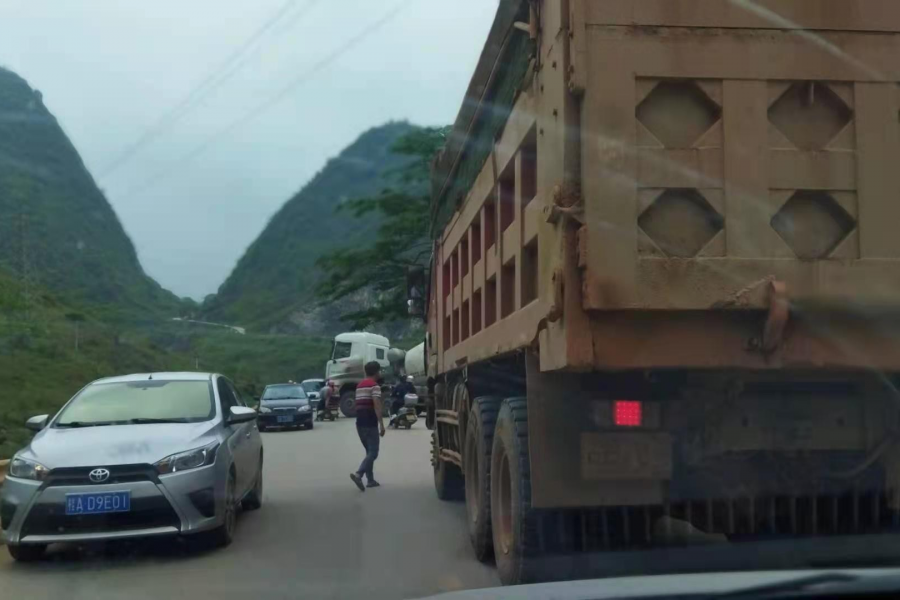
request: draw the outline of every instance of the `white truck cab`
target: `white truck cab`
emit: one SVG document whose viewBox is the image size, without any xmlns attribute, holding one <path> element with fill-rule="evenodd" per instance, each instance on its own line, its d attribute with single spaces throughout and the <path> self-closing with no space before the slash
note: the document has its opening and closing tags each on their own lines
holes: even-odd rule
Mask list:
<svg viewBox="0 0 900 600">
<path fill-rule="evenodd" d="M 351 416 L 355 415 L 354 402 L 354 392 L 357 384 L 365 378 L 364 365 L 371 361 L 377 361 L 381 366 L 383 371 L 387 370 L 390 365 L 388 358 L 390 343 L 388 338 L 377 334 L 365 332 L 349 332 L 337 335 L 334 340 L 331 356 L 325 367 L 326 379 L 334 383 L 334 388 L 340 395 L 340 405 L 342 413 L 346 416 Z"/>
</svg>

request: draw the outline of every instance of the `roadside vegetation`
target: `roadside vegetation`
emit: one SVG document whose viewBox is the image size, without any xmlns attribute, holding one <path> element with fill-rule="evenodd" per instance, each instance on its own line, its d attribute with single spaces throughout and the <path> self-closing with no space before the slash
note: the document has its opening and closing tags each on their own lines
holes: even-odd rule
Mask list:
<svg viewBox="0 0 900 600">
<path fill-rule="evenodd" d="M 329 339 L 292 336 L 256 334 L 241 335 L 230 331 L 174 322 L 129 319 L 126 313 L 118 312 L 113 323 L 105 319 L 105 309 L 64 300 L 44 289 L 32 286 L 26 289 L 16 278 L 0 270 L 0 459 L 9 457 L 30 439 L 31 433 L 23 427 L 25 420 L 32 415 L 54 412 L 85 384 L 97 378 L 128 373 L 171 370 L 193 370 L 221 372 L 233 379 L 248 401 L 257 396 L 266 384 L 322 376 L 331 344 Z"/>
<path fill-rule="evenodd" d="M 345 244 L 320 258 L 316 264 L 324 272 L 324 280 L 318 291 L 320 301 L 330 303 L 365 290 L 374 291 L 374 298 L 368 305 L 350 310 L 340 316 L 352 329 L 360 329 L 377 324 L 410 320 L 407 311 L 407 271 L 412 268 L 424 268 L 430 263 L 431 243 L 428 233 L 430 220 L 430 164 L 437 151 L 444 146 L 449 127 L 416 128 L 399 138 L 392 147 L 393 153 L 408 158 L 403 166 L 389 173 L 379 193 L 350 200 L 338 206 L 335 212 L 348 214 L 359 223 L 374 222 L 378 224 L 368 243 Z"/>
</svg>

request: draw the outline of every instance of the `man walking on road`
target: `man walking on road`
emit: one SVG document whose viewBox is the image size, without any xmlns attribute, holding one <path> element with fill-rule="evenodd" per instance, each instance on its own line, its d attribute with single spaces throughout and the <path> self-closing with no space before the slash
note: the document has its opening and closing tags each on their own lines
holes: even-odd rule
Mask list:
<svg viewBox="0 0 900 600">
<path fill-rule="evenodd" d="M 357 430 L 366 454 L 358 470 L 349 476 L 363 493 L 367 487 L 377 487 L 381 485 L 374 479 L 373 470 L 374 463 L 378 456 L 381 437 L 386 433 L 382 418 L 383 411 L 380 385 L 377 380 L 381 369 L 379 362 L 372 361 L 366 364 L 364 368 L 367 378 L 358 384 L 355 394 L 355 403 L 357 419 Z M 365 475 L 368 481 L 365 487 L 361 478 Z"/>
</svg>

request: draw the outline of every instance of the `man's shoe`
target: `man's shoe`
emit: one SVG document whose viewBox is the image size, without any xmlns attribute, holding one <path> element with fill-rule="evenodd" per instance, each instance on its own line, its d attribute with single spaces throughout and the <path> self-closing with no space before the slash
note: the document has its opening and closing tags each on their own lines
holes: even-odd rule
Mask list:
<svg viewBox="0 0 900 600">
<path fill-rule="evenodd" d="M 371 480 L 373 481 L 368 481 L 366 488 L 367 487 L 371 488 L 380 487 L 380 483 L 377 482 L 377 481 Z"/>
<path fill-rule="evenodd" d="M 350 477 L 359 489 L 361 492 L 365 492 L 365 487 L 360 476 L 356 473 L 350 473 Z"/>
</svg>

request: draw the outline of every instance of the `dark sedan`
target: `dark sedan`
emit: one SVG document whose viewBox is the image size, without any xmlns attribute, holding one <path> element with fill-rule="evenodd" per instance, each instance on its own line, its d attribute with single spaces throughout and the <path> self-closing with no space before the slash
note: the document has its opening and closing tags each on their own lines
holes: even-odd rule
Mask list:
<svg viewBox="0 0 900 600">
<path fill-rule="evenodd" d="M 258 426 L 261 431 L 271 428 L 292 428 L 296 429 L 302 427 L 313 429 L 313 411 L 308 396 L 300 384 L 276 384 L 267 386 L 260 400 L 258 419 Z"/>
</svg>

